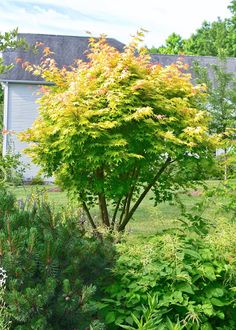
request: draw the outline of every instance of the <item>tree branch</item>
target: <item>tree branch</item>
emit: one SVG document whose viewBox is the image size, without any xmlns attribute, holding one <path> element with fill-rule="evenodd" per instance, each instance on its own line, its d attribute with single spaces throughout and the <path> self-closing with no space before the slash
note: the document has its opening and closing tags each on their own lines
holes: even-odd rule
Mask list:
<svg viewBox="0 0 236 330">
<path fill-rule="evenodd" d="M 116 218 L 119 208 L 122 198 L 121 196 L 117 203 L 115 208 L 111 223 L 112 230 L 113 229 L 114 229 L 115 224 L 116 220 Z"/>
<path fill-rule="evenodd" d="M 97 230 L 97 227 L 93 220 L 93 219 L 89 210 L 85 202 L 83 200 L 82 202 L 82 206 L 86 214 L 93 229 Z"/>
<path fill-rule="evenodd" d="M 132 217 L 134 213 L 147 194 L 150 190 L 161 175 L 165 170 L 170 163 L 172 162 L 170 157 L 168 157 L 165 162 L 161 167 L 157 173 L 151 181 L 146 187 L 135 203 L 130 211 L 124 219 L 122 223 L 120 223 L 118 230 L 118 231 L 122 231 L 126 228 L 125 227 L 129 221 Z"/>
<path fill-rule="evenodd" d="M 121 214 L 120 213 L 119 226 L 121 224 L 123 217 L 125 213 L 126 205 L 128 197 L 127 195 L 126 195 L 123 206 Z"/>
<path fill-rule="evenodd" d="M 130 190 L 126 196 L 126 199 L 125 197 L 123 208 L 120 216 L 119 225 L 121 224 L 124 216 L 125 215 L 129 212 L 131 200 L 132 200 L 133 193 L 135 188 L 136 180 L 138 176 L 139 172 L 139 169 L 136 167 L 134 167 L 132 171 L 131 178 L 131 182 L 134 181 L 133 185 L 131 186 Z"/>
<path fill-rule="evenodd" d="M 132 174 L 134 182 L 131 188 L 129 193 L 128 193 L 126 206 L 125 213 L 125 217 L 127 216 L 130 210 L 130 207 L 132 199 L 136 184 L 136 181 L 138 177 L 139 171 L 139 169 L 135 168 L 134 167 L 133 176 Z"/>
</svg>

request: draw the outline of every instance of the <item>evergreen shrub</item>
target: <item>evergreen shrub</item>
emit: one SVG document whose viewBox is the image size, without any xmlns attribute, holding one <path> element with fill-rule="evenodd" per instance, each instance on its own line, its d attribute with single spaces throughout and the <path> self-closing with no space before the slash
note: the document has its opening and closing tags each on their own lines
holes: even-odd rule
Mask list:
<svg viewBox="0 0 236 330">
<path fill-rule="evenodd" d="M 26 203 L 22 202 L 18 203 L 10 193 L 1 187 L 0 192 L 0 263 L 7 273 L 8 279 L 3 298 L 12 317 L 12 329 L 18 330 L 41 329 L 51 329 L 86 330 L 91 324 L 91 329 L 102 329 L 102 325 L 97 318 L 96 308 L 93 300 L 99 297 L 99 288 L 108 275 L 106 269 L 111 267 L 114 254 L 110 243 L 105 240 L 102 241 L 91 235 L 86 234 L 83 223 L 79 215 L 66 212 L 56 213 L 43 199 L 35 198 Z"/>
</svg>

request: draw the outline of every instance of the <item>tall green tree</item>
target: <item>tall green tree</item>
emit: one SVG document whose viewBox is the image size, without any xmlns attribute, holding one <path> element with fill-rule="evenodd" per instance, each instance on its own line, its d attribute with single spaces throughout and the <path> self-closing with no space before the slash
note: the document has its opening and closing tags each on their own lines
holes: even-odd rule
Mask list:
<svg viewBox="0 0 236 330">
<path fill-rule="evenodd" d="M 163 45 L 158 48 L 153 47 L 150 49 L 150 53 L 170 54 L 179 54 L 183 52 L 184 52 L 184 42 L 181 36 L 175 33 L 173 33 L 166 39 L 165 44 L 166 45 Z"/>
<path fill-rule="evenodd" d="M 144 49 L 138 49 L 140 34 L 121 53 L 107 44 L 106 39 L 102 38 L 97 41 L 91 39 L 90 46 L 89 62 L 78 61 L 78 67 L 58 69 L 46 48 L 44 61 L 39 66 L 29 65 L 27 69 L 47 80 L 53 82 L 54 86 L 41 89 L 44 94 L 40 100 L 39 116 L 31 128 L 21 135 L 24 141 L 31 143 L 28 149 L 29 154 L 45 173 L 55 176 L 63 188 L 76 196 L 81 203 L 93 228 L 98 228 L 91 212 L 91 208 L 98 205 L 102 224 L 111 229 L 123 231 L 150 190 L 154 192 L 156 203 L 170 198 L 177 187 L 188 185 L 193 179 L 193 168 L 208 159 L 208 152 L 212 145 L 212 139 L 208 133 L 207 113 L 199 109 L 200 102 L 204 97 L 201 86 L 192 86 L 190 75 L 183 73 L 184 66 L 181 62 L 165 67 L 150 63 L 150 57 Z"/>
<path fill-rule="evenodd" d="M 230 18 L 224 19 L 219 18 L 215 21 L 211 22 L 204 21 L 201 26 L 189 38 L 185 39 L 175 33 L 173 33 L 166 39 L 165 44 L 158 48 L 153 47 L 150 52 L 155 52 L 163 54 L 183 54 L 190 55 L 213 56 L 221 56 L 236 57 L 236 5 L 235 0 L 232 0 L 229 6 L 232 15 Z"/>
<path fill-rule="evenodd" d="M 230 40 L 230 44 L 232 48 L 232 52 L 234 55 L 232 56 L 236 56 L 235 53 L 236 55 L 236 1 L 234 0 L 232 0 L 230 4 L 229 8 L 232 14 L 231 23 L 232 23 L 231 26 Z"/>
<path fill-rule="evenodd" d="M 185 40 L 184 45 L 184 50 L 186 54 L 207 56 L 208 55 L 215 56 L 219 56 L 223 55 L 228 56 L 236 56 L 232 48 L 230 36 L 232 23 L 229 19 L 221 20 L 219 17 L 218 20 L 214 22 L 210 23 L 205 21 L 202 25 L 189 39 Z"/>
<path fill-rule="evenodd" d="M 227 72 L 226 63 L 225 59 L 219 59 L 219 65 L 213 65 L 209 68 L 200 67 L 198 63 L 196 63 L 194 69 L 198 83 L 205 83 L 207 86 L 208 97 L 207 98 L 207 108 L 211 116 L 210 124 L 209 126 L 212 133 L 220 134 L 222 140 L 221 147 L 224 151 L 223 157 L 224 179 L 227 179 L 228 175 L 228 168 L 231 163 L 236 161 L 232 157 L 232 152 L 235 147 L 236 135 L 236 79 L 233 73 Z M 210 73 L 213 77 L 209 78 Z"/>
</svg>

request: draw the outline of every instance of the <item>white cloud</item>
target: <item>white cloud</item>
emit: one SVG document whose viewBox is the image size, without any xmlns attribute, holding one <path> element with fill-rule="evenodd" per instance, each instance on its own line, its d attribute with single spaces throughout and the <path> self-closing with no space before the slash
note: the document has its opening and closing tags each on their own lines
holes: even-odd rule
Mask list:
<svg viewBox="0 0 236 330">
<path fill-rule="evenodd" d="M 105 0 L 72 0 L 68 1 L 64 0 L 5 0 L 0 6 L 4 8 L 0 12 L 0 31 L 8 30 L 18 26 L 21 32 L 63 34 L 84 35 L 86 30 L 90 31 L 95 35 L 105 33 L 122 41 L 127 42 L 129 35 L 141 27 L 148 29 L 149 33 L 146 38 L 146 44 L 151 45 L 160 45 L 171 32 L 177 32 L 186 38 L 198 28 L 205 19 L 211 21 L 215 20 L 219 16 L 223 18 L 230 15 L 227 6 L 230 1 L 220 0 L 200 0 L 196 1 L 184 0 L 145 0 L 121 0 L 117 1 Z"/>
</svg>

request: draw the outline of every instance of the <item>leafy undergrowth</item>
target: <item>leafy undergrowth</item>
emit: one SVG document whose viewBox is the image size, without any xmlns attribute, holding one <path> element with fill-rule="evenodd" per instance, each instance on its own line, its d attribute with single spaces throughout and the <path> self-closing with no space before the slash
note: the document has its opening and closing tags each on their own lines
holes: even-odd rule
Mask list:
<svg viewBox="0 0 236 330">
<path fill-rule="evenodd" d="M 141 239 L 120 243 L 117 247 L 120 255 L 113 270 L 114 280 L 113 284 L 103 288 L 106 296 L 99 305 L 100 310 L 105 319 L 108 329 L 117 329 L 124 328 L 130 330 L 134 329 L 145 330 L 191 329 L 195 330 L 236 329 L 236 225 L 220 219 L 213 227 L 200 216 L 185 213 L 181 219 L 178 227 L 166 231 L 162 234 L 145 239 Z"/>
<path fill-rule="evenodd" d="M 111 330 L 115 329 L 140 330 L 228 330 L 236 330 L 236 238 L 235 209 L 236 203 L 235 186 L 207 191 L 204 203 L 196 196 L 197 205 L 189 204 L 185 207 L 181 198 L 178 214 L 182 214 L 177 222 L 159 231 L 158 235 L 128 235 L 114 237 L 104 230 L 102 240 L 88 233 L 83 214 L 67 209 L 59 213 L 44 201 L 44 194 L 35 194 L 30 198 L 18 201 L 4 189 L 0 189 L 0 261 L 8 276 L 2 298 L 4 309 L 0 309 L 5 318 L 5 324 L 11 323 L 11 328 L 16 330 L 41 329 Z M 211 206 L 216 211 L 210 222 L 203 215 L 209 216 L 208 208 L 215 196 L 219 199 L 225 197 L 225 203 Z"/>
</svg>

